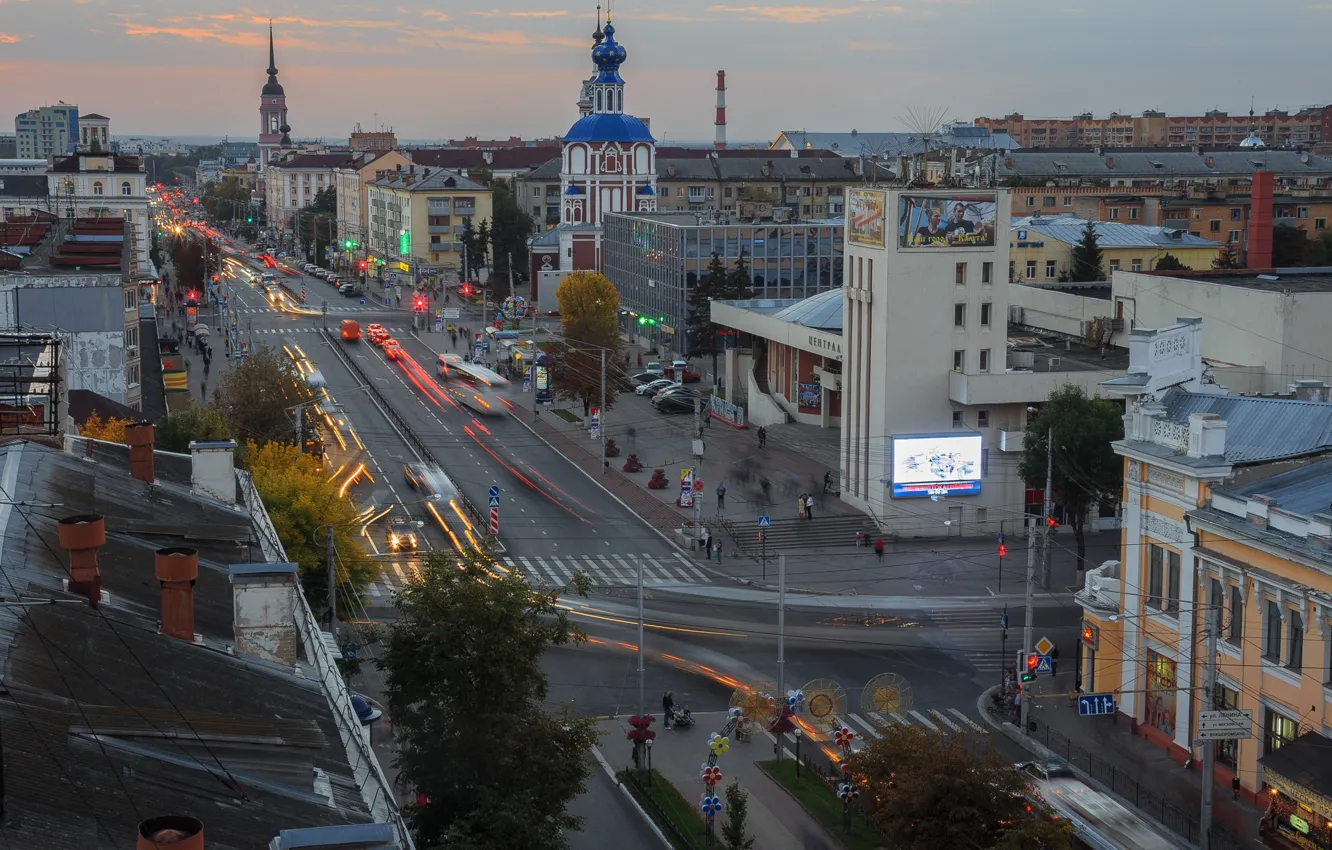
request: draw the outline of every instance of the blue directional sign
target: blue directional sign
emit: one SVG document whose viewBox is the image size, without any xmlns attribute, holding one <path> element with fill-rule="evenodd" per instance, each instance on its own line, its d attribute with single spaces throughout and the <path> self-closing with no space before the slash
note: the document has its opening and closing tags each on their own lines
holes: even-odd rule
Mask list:
<svg viewBox="0 0 1332 850">
<path fill-rule="evenodd" d="M 1008 613 L 1005 611 L 1001 613 L 1000 622 L 1001 627 L 1003 630 L 1007 630 L 1009 626 L 1009 622 Z"/>
<path fill-rule="evenodd" d="M 497 496 L 489 496 L 489 508 L 496 508 L 500 507 L 500 498 Z"/>
<path fill-rule="evenodd" d="M 1116 709 L 1114 694 L 1091 694 L 1079 696 L 1078 701 L 1079 715 L 1084 716 L 1110 715 L 1114 713 Z"/>
<path fill-rule="evenodd" d="M 771 519 L 769 515 L 758 515 L 758 528 L 763 529 L 768 529 L 771 525 Z"/>
<path fill-rule="evenodd" d="M 499 496 L 500 491 L 497 485 L 492 485 L 488 491 L 488 497 L 495 498 Z"/>
<path fill-rule="evenodd" d="M 1052 661 L 1050 656 L 1037 656 L 1037 664 L 1035 672 L 1038 674 L 1045 673 L 1047 674 L 1052 673 Z"/>
</svg>

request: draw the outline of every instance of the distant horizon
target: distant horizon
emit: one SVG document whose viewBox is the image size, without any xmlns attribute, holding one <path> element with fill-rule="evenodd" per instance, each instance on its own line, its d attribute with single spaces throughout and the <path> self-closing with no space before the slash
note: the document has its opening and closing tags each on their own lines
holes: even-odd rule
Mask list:
<svg viewBox="0 0 1332 850">
<path fill-rule="evenodd" d="M 210 146 L 225 142 L 258 143 L 258 137 L 235 136 L 181 135 L 138 133 L 125 134 L 111 133 L 112 141 L 122 142 L 138 139 L 158 141 L 167 141 L 199 146 Z M 670 139 L 664 142 L 658 139 L 657 146 L 698 147 L 712 147 L 714 139 L 682 140 Z M 449 139 L 396 138 L 399 148 L 417 145 L 442 145 Z M 738 147 L 771 144 L 771 139 L 756 140 L 728 140 L 728 146 Z M 320 142 L 331 144 L 346 137 L 294 137 L 293 142 Z M 523 137 L 525 141 L 558 138 L 558 136 Z M 476 137 L 484 141 L 506 141 L 508 136 L 500 138 L 488 137 Z"/>
</svg>

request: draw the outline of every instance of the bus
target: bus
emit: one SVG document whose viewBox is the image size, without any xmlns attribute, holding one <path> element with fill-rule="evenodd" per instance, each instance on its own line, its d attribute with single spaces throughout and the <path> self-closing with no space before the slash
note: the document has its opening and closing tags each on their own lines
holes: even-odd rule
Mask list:
<svg viewBox="0 0 1332 850">
<path fill-rule="evenodd" d="M 1043 762 L 1031 762 L 1018 765 L 1018 769 L 1034 779 L 1034 788 L 1055 811 L 1073 824 L 1075 834 L 1080 842 L 1093 850 L 1177 850 L 1181 845 L 1164 837 L 1162 833 L 1108 795 L 1094 790 L 1079 780 L 1074 772 L 1062 761 L 1053 759 Z"/>
<path fill-rule="evenodd" d="M 478 364 L 466 362 L 455 354 L 442 354 L 438 357 L 436 373 L 444 390 L 458 403 L 481 415 L 501 415 L 511 410 L 513 405 L 508 399 L 512 388 L 509 380 L 492 370 Z"/>
</svg>

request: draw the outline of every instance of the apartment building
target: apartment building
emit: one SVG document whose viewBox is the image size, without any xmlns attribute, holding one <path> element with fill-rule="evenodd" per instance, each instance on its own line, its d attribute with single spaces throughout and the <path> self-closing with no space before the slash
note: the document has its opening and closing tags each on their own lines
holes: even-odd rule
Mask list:
<svg viewBox="0 0 1332 850">
<path fill-rule="evenodd" d="M 476 227 L 493 216 L 492 192 L 489 188 L 448 170 L 408 165 L 369 182 L 367 187 L 368 233 L 366 249 L 376 256 L 387 259 L 388 270 L 415 273 L 426 267 L 460 269 L 463 264 L 463 234 L 468 224 Z"/>
<path fill-rule="evenodd" d="M 1107 279 L 1121 269 L 1137 272 L 1155 268 L 1155 263 L 1168 253 L 1190 269 L 1210 269 L 1222 250 L 1219 243 L 1179 229 L 1118 222 L 1092 221 L 1102 255 L 1101 279 Z M 1071 214 L 1053 216 L 1035 215 L 1013 218 L 1010 234 L 1009 280 L 1056 282 L 1074 275 L 1073 250 L 1082 240 L 1088 220 Z"/>
<path fill-rule="evenodd" d="M 1270 147 L 1301 146 L 1310 147 L 1332 139 L 1332 105 L 1305 108 L 1293 113 L 1275 108 L 1257 116 L 1253 113 L 1233 115 L 1221 110 L 1210 110 L 1199 116 L 1173 116 L 1157 110 L 1147 110 L 1138 115 L 1114 113 L 1100 119 L 1088 112 L 1069 118 L 1028 118 L 1017 112 L 998 118 L 978 117 L 973 123 L 977 127 L 1009 135 L 1020 147 L 1087 147 L 1103 145 L 1117 147 L 1186 147 L 1196 145 L 1236 145 L 1254 134 Z"/>
<path fill-rule="evenodd" d="M 57 105 L 40 107 L 19 114 L 15 118 L 17 157 L 23 159 L 47 158 L 71 154 L 79 144 L 79 117 L 78 106 L 61 102 Z"/>
</svg>

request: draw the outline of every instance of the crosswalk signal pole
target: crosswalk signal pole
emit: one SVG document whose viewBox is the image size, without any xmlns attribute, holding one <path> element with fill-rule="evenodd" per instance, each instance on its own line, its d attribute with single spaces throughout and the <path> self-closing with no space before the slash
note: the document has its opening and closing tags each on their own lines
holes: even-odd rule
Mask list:
<svg viewBox="0 0 1332 850">
<path fill-rule="evenodd" d="M 778 617 L 777 640 L 777 698 L 780 704 L 786 704 L 786 694 L 784 684 L 784 645 L 785 579 L 786 569 L 784 553 L 779 558 Z M 777 758 L 780 762 L 782 755 L 782 741 L 785 735 L 779 735 L 777 742 Z"/>
<path fill-rule="evenodd" d="M 1028 523 L 1028 560 L 1026 582 L 1025 617 L 1022 649 L 1025 654 L 1033 652 L 1034 587 L 1037 545 L 1035 527 Z M 1052 489 L 1052 460 L 1053 428 L 1047 430 L 1047 468 L 1046 485 L 1043 500 L 1043 515 L 1041 524 L 1042 545 L 1049 536 Z M 1027 732 L 1031 700 L 1024 686 L 1020 709 L 1020 721 L 1023 733 Z"/>
<path fill-rule="evenodd" d="M 639 696 L 638 713 L 639 717 L 645 716 L 645 676 L 644 653 L 644 572 L 641 555 L 635 557 L 637 577 L 637 607 L 638 611 L 637 634 L 637 651 Z M 668 718 L 663 718 L 663 723 L 667 722 Z"/>
</svg>

